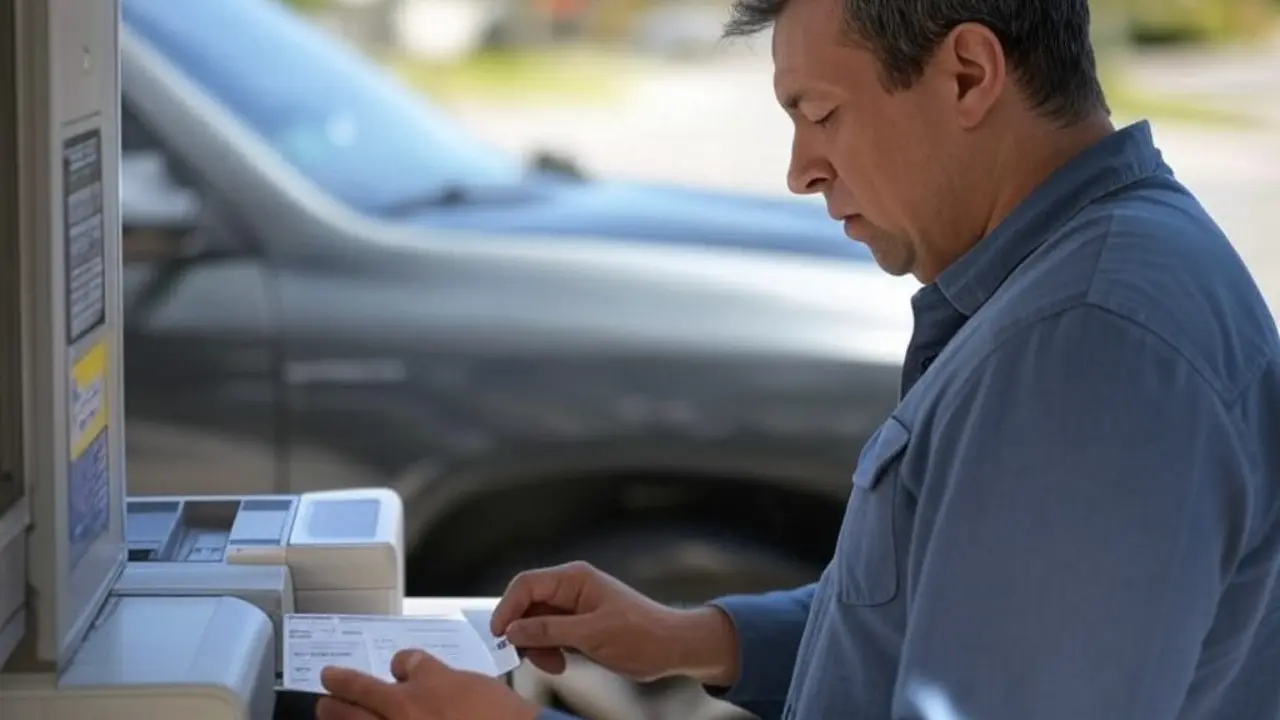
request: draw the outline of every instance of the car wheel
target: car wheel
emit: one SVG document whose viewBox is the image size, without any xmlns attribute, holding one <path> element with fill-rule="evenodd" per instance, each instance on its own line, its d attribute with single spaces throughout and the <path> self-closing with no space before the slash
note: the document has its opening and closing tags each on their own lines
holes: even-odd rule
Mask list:
<svg viewBox="0 0 1280 720">
<path fill-rule="evenodd" d="M 725 594 L 751 593 L 798 586 L 814 580 L 822 570 L 767 545 L 730 533 L 699 527 L 654 526 L 627 528 L 521 554 L 521 559 L 492 570 L 479 584 L 481 594 L 500 595 L 512 576 L 524 569 L 556 565 L 575 560 L 585 560 L 649 596 L 672 605 L 697 604 Z M 752 717 L 743 711 L 709 697 L 697 684 L 680 678 L 640 684 L 627 681 L 580 657 L 572 657 L 565 673 L 554 677 L 526 664 L 515 672 L 512 683 L 518 692 L 541 705 L 567 711 L 589 720 L 737 720 Z"/>
</svg>

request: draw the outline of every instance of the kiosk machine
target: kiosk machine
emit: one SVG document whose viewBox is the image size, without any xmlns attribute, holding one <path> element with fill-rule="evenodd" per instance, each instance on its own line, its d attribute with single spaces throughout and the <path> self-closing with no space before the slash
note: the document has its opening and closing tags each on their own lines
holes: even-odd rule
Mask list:
<svg viewBox="0 0 1280 720">
<path fill-rule="evenodd" d="M 402 508 L 398 497 L 386 489 L 348 490 L 298 496 L 126 498 L 121 347 L 118 0 L 6 0 L 0 8 L 0 209 L 0 720 L 103 720 L 170 717 L 198 720 L 273 717 L 281 660 L 280 617 L 289 612 L 400 614 L 403 602 Z"/>
</svg>

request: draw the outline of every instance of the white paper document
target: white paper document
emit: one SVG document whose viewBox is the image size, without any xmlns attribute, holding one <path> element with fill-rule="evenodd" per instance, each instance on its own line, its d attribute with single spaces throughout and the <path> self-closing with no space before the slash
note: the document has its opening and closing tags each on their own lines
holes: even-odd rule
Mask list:
<svg viewBox="0 0 1280 720">
<path fill-rule="evenodd" d="M 430 615 L 404 616 L 291 614 L 284 616 L 284 674 L 282 686 L 285 690 L 325 693 L 320 681 L 321 670 L 327 666 L 352 668 L 392 682 L 390 663 L 396 652 L 407 649 L 421 649 L 456 669 L 496 676 L 512 671 L 520 662 L 516 651 L 503 639 L 493 637 L 488 628 L 490 611 L 455 611 Z"/>
<path fill-rule="evenodd" d="M 521 662 L 516 649 L 506 639 L 493 636 L 490 630 L 490 622 L 492 615 L 492 609 L 479 609 L 463 608 L 461 613 L 485 644 L 492 658 L 498 674 L 503 674 L 516 668 Z"/>
</svg>

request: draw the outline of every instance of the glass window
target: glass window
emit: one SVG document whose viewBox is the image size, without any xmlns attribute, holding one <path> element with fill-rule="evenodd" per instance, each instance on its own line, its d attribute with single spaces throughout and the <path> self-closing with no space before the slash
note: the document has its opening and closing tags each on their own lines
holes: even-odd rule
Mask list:
<svg viewBox="0 0 1280 720">
<path fill-rule="evenodd" d="M 159 146 L 152 134 L 129 108 L 127 104 L 122 102 L 120 119 L 121 135 L 121 149 L 124 154 L 158 150 Z"/>
<path fill-rule="evenodd" d="M 141 120 L 130 109 L 127 103 L 122 103 L 121 114 L 121 189 L 122 253 L 126 276 L 132 266 L 171 260 L 181 251 L 183 238 L 192 230 L 199 216 L 202 203 L 198 191 L 174 177 L 172 162 L 160 143 Z"/>
<path fill-rule="evenodd" d="M 285 158 L 320 187 L 355 208 L 372 213 L 457 187 L 493 187 L 520 183 L 526 171 L 520 159 L 484 145 L 373 62 L 274 0 L 124 0 L 122 13 L 125 24 L 271 144 Z"/>
</svg>

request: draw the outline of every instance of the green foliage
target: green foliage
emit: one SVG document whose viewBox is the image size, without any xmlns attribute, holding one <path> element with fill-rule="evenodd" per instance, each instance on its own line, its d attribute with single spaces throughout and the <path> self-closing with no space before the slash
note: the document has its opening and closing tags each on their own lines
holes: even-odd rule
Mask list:
<svg viewBox="0 0 1280 720">
<path fill-rule="evenodd" d="M 332 4 L 332 0 L 283 0 L 284 3 L 303 13 L 315 13 L 324 11 L 330 8 Z"/>
<path fill-rule="evenodd" d="M 589 104 L 613 100 L 625 85 L 624 80 L 636 71 L 625 58 L 606 55 L 587 54 L 565 50 L 540 51 L 490 51 L 476 54 L 455 62 L 437 63 L 402 56 L 389 58 L 387 63 L 407 84 L 441 102 L 485 100 L 530 104 L 547 103 L 558 105 L 566 103 Z"/>
<path fill-rule="evenodd" d="M 1223 42 L 1248 39 L 1261 35 L 1272 27 L 1278 0 L 1098 0 L 1094 5 L 1111 7 L 1110 12 L 1116 12 L 1116 5 L 1124 16 L 1128 34 L 1131 39 L 1141 43 L 1156 42 Z"/>
</svg>

